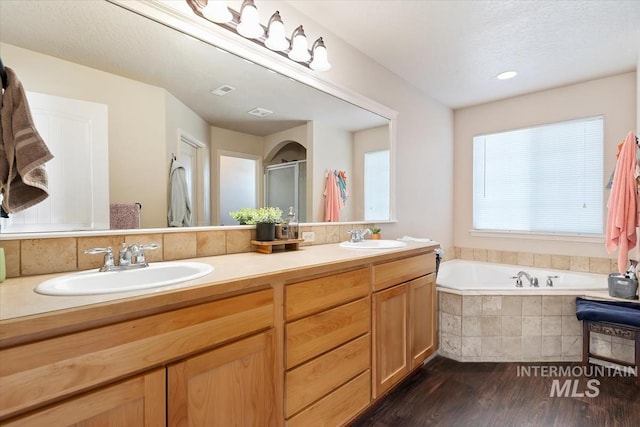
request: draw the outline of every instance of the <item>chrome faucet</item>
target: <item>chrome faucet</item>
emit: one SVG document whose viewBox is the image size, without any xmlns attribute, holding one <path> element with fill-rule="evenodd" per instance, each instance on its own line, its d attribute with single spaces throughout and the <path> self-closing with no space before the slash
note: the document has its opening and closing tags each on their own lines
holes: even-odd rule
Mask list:
<svg viewBox="0 0 640 427">
<path fill-rule="evenodd" d="M 145 255 L 143 251 L 148 249 L 151 250 L 160 247 L 156 244 L 151 244 L 139 245 L 133 244 L 127 247 L 126 243 L 122 243 L 119 253 L 118 260 L 118 265 L 116 265 L 114 259 L 112 247 L 100 248 L 92 248 L 84 251 L 85 254 L 94 254 L 105 253 L 103 266 L 98 270 L 102 272 L 115 271 L 147 267 L 150 265 L 146 262 Z"/>
<path fill-rule="evenodd" d="M 352 243 L 356 243 L 364 241 L 364 236 L 372 232 L 368 229 L 362 229 L 358 230 L 354 229 L 355 230 L 349 230 L 348 232 L 351 236 L 350 240 L 348 240 Z"/>
<path fill-rule="evenodd" d="M 530 286 L 531 287 L 539 287 L 537 278 L 530 275 L 527 272 L 523 271 L 519 271 L 516 276 L 511 277 L 515 279 L 516 279 L 516 287 L 523 287 L 522 280 L 523 275 L 529 282 Z"/>
</svg>

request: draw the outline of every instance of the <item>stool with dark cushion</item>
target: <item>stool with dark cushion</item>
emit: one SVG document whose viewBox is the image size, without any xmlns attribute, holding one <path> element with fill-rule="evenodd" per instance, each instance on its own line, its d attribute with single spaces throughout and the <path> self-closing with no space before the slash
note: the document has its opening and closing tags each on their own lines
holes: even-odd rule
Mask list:
<svg viewBox="0 0 640 427">
<path fill-rule="evenodd" d="M 636 383 L 640 388 L 640 303 L 609 301 L 597 301 L 577 297 L 576 302 L 576 317 L 583 322 L 583 348 L 582 365 L 587 366 L 590 358 L 613 363 L 623 366 L 636 367 Z M 590 352 L 590 332 L 594 332 L 626 339 L 635 340 L 635 363 L 631 363 L 612 358 L 597 355 Z"/>
</svg>

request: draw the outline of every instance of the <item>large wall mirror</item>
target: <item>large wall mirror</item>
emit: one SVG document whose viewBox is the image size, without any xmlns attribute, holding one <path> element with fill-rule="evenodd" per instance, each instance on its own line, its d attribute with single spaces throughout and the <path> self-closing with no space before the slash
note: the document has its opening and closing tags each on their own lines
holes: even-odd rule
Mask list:
<svg viewBox="0 0 640 427">
<path fill-rule="evenodd" d="M 302 222 L 324 222 L 324 190 L 328 172 L 344 171 L 347 178 L 347 200 L 340 213 L 339 221 L 379 221 L 391 219 L 393 196 L 383 187 L 391 181 L 389 167 L 369 158 L 388 158 L 392 148 L 390 119 L 252 62 L 109 1 L 0 1 L 0 53 L 4 65 L 13 69 L 28 93 L 35 122 L 52 141 L 55 158 L 46 166 L 57 171 L 49 176 L 51 196 L 41 210 L 51 210 L 51 205 L 66 207 L 72 217 L 86 203 L 75 198 L 85 188 L 93 207 L 84 209 L 89 219 L 51 220 L 33 230 L 34 217 L 47 216 L 41 212 L 13 216 L 13 225 L 3 227 L 2 232 L 85 230 L 109 228 L 109 204 L 140 204 L 140 228 L 167 228 L 169 174 L 173 159 L 186 168 L 193 213 L 193 226 L 236 225 L 227 215 L 237 194 L 244 204 L 253 201 L 256 206 L 275 204 L 268 201 L 277 199 L 283 211 L 295 203 Z M 52 105 L 69 105 L 72 110 L 45 112 Z M 86 150 L 75 149 L 72 140 L 82 138 Z M 276 193 L 290 184 L 294 195 Z M 85 112 L 95 110 L 98 118 L 84 118 Z M 61 119 L 70 130 L 60 129 L 55 119 Z M 66 157 L 84 150 L 87 157 Z M 378 212 L 368 212 L 366 206 L 372 206 Z"/>
</svg>

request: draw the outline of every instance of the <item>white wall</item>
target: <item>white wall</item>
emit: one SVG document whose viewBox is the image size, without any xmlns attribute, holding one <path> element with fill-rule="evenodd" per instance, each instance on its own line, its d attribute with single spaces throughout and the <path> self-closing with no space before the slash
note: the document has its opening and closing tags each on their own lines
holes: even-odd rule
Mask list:
<svg viewBox="0 0 640 427">
<path fill-rule="evenodd" d="M 607 256 L 604 246 L 604 239 L 596 242 L 557 240 L 539 240 L 520 238 L 486 237 L 472 236 L 469 232 L 472 228 L 472 140 L 474 135 L 501 131 L 566 120 L 598 115 L 604 115 L 604 163 L 603 190 L 606 202 L 610 193 L 604 188 L 615 165 L 616 147 L 634 127 L 637 119 L 636 108 L 636 72 L 624 74 L 535 93 L 463 109 L 455 110 L 455 219 L 454 242 L 456 246 L 465 247 L 569 255 L 594 256 Z"/>
</svg>

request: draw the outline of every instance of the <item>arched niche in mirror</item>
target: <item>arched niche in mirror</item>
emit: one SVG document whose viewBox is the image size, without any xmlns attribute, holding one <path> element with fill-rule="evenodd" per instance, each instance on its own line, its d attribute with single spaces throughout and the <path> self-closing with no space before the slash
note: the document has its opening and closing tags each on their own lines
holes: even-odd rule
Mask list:
<svg viewBox="0 0 640 427">
<path fill-rule="evenodd" d="M 303 127 L 305 131 L 304 144 L 307 149 L 305 193 L 311 207 L 306 214 L 306 222 L 321 222 L 323 215 L 320 202 L 324 188 L 324 175 L 327 169 L 346 169 L 353 178 L 351 205 L 353 213 L 345 216 L 346 220 L 363 220 L 363 207 L 358 205 L 362 189 L 355 184 L 361 180 L 356 162 L 336 152 L 354 151 L 339 142 L 372 128 L 386 127 L 388 148 L 393 152 L 393 111 L 372 101 L 317 79 L 307 70 L 298 70 L 296 65 L 273 59 L 238 38 L 219 34 L 212 28 L 180 14 L 161 2 L 76 2 L 45 0 L 25 2 L 0 2 L 0 37 L 4 64 L 16 70 L 27 90 L 106 104 L 109 112 L 108 129 L 109 199 L 113 202 L 134 201 L 143 204 L 141 223 L 143 228 L 166 227 L 168 172 L 172 153 L 179 153 L 178 128 L 204 143 L 208 155 L 205 172 L 211 191 L 205 198 L 211 215 L 200 215 L 214 225 L 219 225 L 217 151 L 241 151 L 244 156 L 262 159 L 271 138 L 288 129 Z M 245 113 L 259 106 L 274 112 L 271 116 L 256 118 Z M 210 91 L 225 85 L 235 88 L 222 98 Z M 258 203 L 265 203 L 261 180 L 257 184 Z M 228 135 L 238 136 L 241 143 L 230 148 Z M 242 55 L 246 60 L 211 45 L 213 44 Z"/>
<path fill-rule="evenodd" d="M 303 145 L 295 141 L 286 140 L 278 144 L 265 157 L 265 206 L 279 206 L 284 213 L 288 212 L 287 208 L 293 207 L 299 222 L 306 222 L 309 202 L 306 197 L 307 167 L 307 150 Z"/>
</svg>

